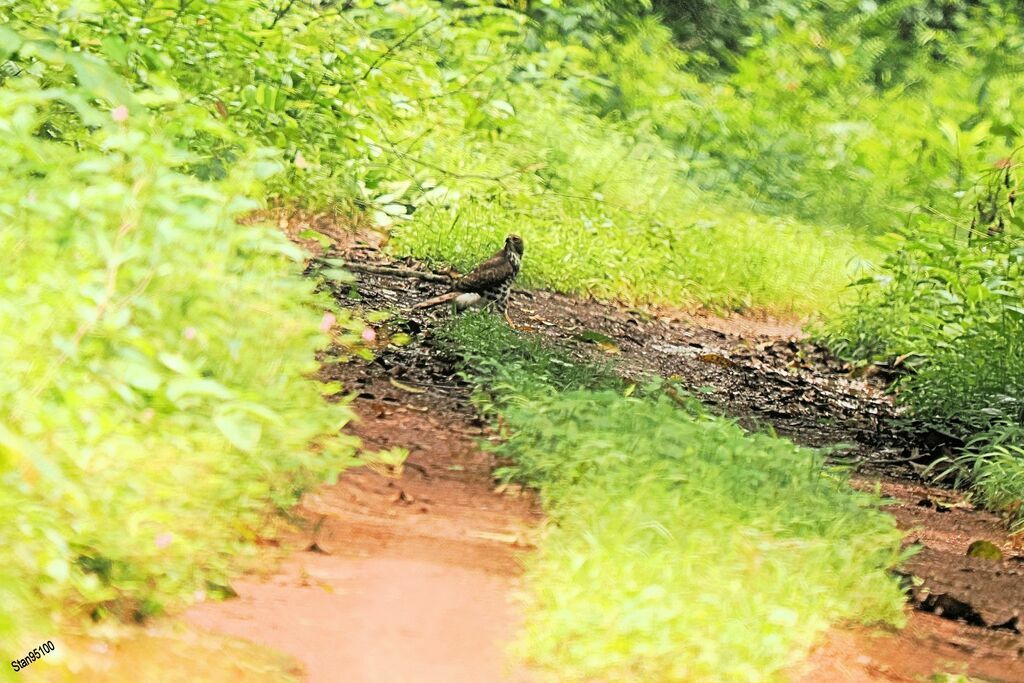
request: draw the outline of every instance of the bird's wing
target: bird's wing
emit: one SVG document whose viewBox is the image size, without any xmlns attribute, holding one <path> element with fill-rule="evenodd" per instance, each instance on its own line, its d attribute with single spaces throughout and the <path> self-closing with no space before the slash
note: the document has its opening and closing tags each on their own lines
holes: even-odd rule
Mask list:
<svg viewBox="0 0 1024 683">
<path fill-rule="evenodd" d="M 503 252 L 499 252 L 454 283 L 454 289 L 461 292 L 480 292 L 495 286 L 507 278 L 513 275 L 512 265 L 505 256 Z"/>
</svg>

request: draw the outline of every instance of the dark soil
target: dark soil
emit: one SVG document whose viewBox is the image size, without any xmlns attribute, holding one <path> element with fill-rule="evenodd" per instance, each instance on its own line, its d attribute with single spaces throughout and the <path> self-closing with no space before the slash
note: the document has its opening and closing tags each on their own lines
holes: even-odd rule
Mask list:
<svg viewBox="0 0 1024 683">
<path fill-rule="evenodd" d="M 830 356 L 825 349 L 797 338 L 796 327 L 755 321 L 716 319 L 713 328 L 707 319 L 681 313 L 624 307 L 542 291 L 518 291 L 511 298 L 510 313 L 519 328 L 549 338 L 579 357 L 614 361 L 620 374 L 635 380 L 657 376 L 674 378 L 711 408 L 735 418 L 752 430 L 769 427 L 803 445 L 815 447 L 845 445 L 839 451 L 846 461 L 882 474 L 901 475 L 914 472 L 909 462 L 890 462 L 912 458 L 924 441 L 895 427 L 896 412 L 880 381 L 852 379 L 848 365 Z M 336 289 L 341 304 L 368 311 L 383 310 L 397 314 L 387 328 L 419 335 L 434 326 L 441 311 L 410 311 L 411 304 L 445 290 L 443 285 L 405 277 L 360 272 L 357 287 Z M 389 348 L 377 361 L 393 378 L 427 382 L 431 386 L 450 384 L 451 366 L 432 356 L 428 340 L 410 349 Z M 352 254 L 361 262 L 415 269 L 420 266 L 408 260 L 397 264 L 384 261 L 375 249 L 354 247 Z M 750 333 L 760 327 L 772 332 L 792 331 L 791 338 Z M 882 453 L 887 462 L 883 465 L 874 462 Z M 743 335 L 722 330 L 745 330 Z"/>
<path fill-rule="evenodd" d="M 879 378 L 855 378 L 846 365 L 797 335 L 778 337 L 785 325 L 760 325 L 755 321 L 719 321 L 713 328 L 684 313 L 629 308 L 539 291 L 513 293 L 510 314 L 518 328 L 545 336 L 581 358 L 612 359 L 621 375 L 638 380 L 652 376 L 673 377 L 719 413 L 734 417 L 749 429 L 770 429 L 801 444 L 816 447 L 842 445 L 833 452 L 834 462 L 851 467 L 854 486 L 878 488 L 893 501 L 888 508 L 919 552 L 899 570 L 906 576 L 911 603 L 918 608 L 906 630 L 881 637 L 856 629 L 835 633 L 809 662 L 805 680 L 908 680 L 937 671 L 969 672 L 993 681 L 1024 681 L 1024 640 L 1022 629 L 1024 557 L 998 517 L 976 509 L 955 492 L 922 481 L 921 465 L 951 445 L 943 436 L 905 426 Z M 367 311 L 391 310 L 395 316 L 378 330 L 380 347 L 370 364 L 333 363 L 330 356 L 323 358 L 325 377 L 341 379 L 357 394 L 362 415 L 388 423 L 401 411 L 417 411 L 417 421 L 439 431 L 461 430 L 456 439 L 482 434 L 480 421 L 467 409 L 469 389 L 457 376 L 451 362 L 432 350 L 430 330 L 447 311 L 411 312 L 411 304 L 443 291 L 444 285 L 404 276 L 359 273 L 357 282 L 334 292 L 342 305 Z M 443 508 L 446 495 L 433 485 L 419 489 L 415 482 L 425 473 L 457 488 L 459 477 L 434 471 L 414 449 L 406 466 L 415 472 L 401 487 L 373 494 L 396 497 L 392 518 L 414 518 L 419 508 Z M 389 263 L 373 246 L 352 245 L 344 254 L 354 262 L 422 269 L 416 262 Z M 363 519 L 323 525 L 326 543 L 351 536 L 347 525 L 372 524 L 377 512 L 371 506 Z M 967 545 L 982 538 L 1000 546 L 1006 559 L 995 561 L 966 557 Z M 369 445 L 417 444 L 428 436 L 412 429 L 405 433 L 389 430 L 376 441 L 363 434 Z M 338 503 L 349 510 L 369 482 L 349 479 L 348 502 Z M 409 333 L 414 341 L 406 346 L 386 345 L 389 334 Z M 508 533 L 513 546 L 529 532 Z M 480 454 L 480 467 L 493 466 Z"/>
</svg>

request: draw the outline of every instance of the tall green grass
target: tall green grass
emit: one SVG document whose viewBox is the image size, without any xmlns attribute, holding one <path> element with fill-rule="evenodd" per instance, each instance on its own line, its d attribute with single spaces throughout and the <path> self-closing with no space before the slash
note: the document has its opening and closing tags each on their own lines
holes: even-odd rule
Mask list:
<svg viewBox="0 0 1024 683">
<path fill-rule="evenodd" d="M 955 457 L 939 459 L 932 471 L 972 485 L 980 501 L 992 509 L 1008 511 L 1020 526 L 1024 521 L 1021 511 L 1024 489 L 1024 354 L 1020 340 L 1024 332 L 1024 250 L 1013 236 L 977 234 L 968 239 L 947 236 L 925 223 L 934 232 L 926 241 L 909 235 L 885 261 L 878 277 L 862 282 L 858 300 L 828 322 L 820 336 L 838 353 L 857 361 L 898 360 L 905 373 L 895 385 L 897 400 L 914 419 L 966 441 L 968 447 Z"/>
<path fill-rule="evenodd" d="M 598 117 L 563 96 L 526 87 L 512 99 L 524 105 L 505 126 L 501 138 L 481 140 L 476 133 L 455 134 L 424 150 L 435 164 L 493 176 L 508 168 L 537 167 L 529 174 L 504 181 L 500 187 L 461 193 L 457 198 L 422 207 L 408 221 L 396 224 L 394 248 L 401 254 L 410 254 L 467 268 L 497 248 L 507 232 L 517 232 L 525 238 L 526 250 L 522 280 L 526 285 L 637 302 L 651 302 L 690 306 L 702 304 L 723 309 L 770 309 L 776 312 L 804 314 L 830 306 L 840 297 L 858 262 L 873 251 L 868 240 L 847 229 L 822 227 L 787 218 L 774 217 L 745 210 L 738 200 L 703 191 L 684 179 L 683 162 L 659 137 Z"/>
<path fill-rule="evenodd" d="M 749 435 L 731 421 L 711 416 L 667 388 L 653 385 L 635 395 L 605 368 L 574 364 L 566 354 L 535 340 L 525 340 L 485 316 L 463 316 L 442 333 L 443 343 L 464 359 L 467 374 L 478 384 L 490 410 L 500 415 L 508 437 L 497 451 L 514 462 L 501 475 L 538 488 L 552 523 L 527 571 L 527 621 L 516 651 L 558 680 L 668 681 L 673 680 L 761 681 L 779 679 L 825 629 L 842 620 L 902 623 L 902 598 L 896 582 L 884 571 L 899 560 L 900 535 L 890 517 L 877 510 L 877 498 L 850 490 L 839 475 L 824 468 L 821 454 L 766 435 Z"/>
</svg>

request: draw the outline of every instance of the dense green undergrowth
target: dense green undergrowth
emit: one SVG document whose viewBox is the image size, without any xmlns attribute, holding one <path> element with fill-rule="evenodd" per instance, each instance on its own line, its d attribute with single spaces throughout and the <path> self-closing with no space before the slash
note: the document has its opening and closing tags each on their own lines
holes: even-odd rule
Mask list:
<svg viewBox="0 0 1024 683">
<path fill-rule="evenodd" d="M 528 620 L 519 647 L 522 654 L 559 680 L 705 680 L 760 681 L 777 679 L 830 624 L 847 620 L 902 622 L 902 595 L 886 569 L 898 562 L 900 535 L 890 517 L 876 510 L 877 498 L 850 490 L 840 476 L 824 468 L 821 454 L 768 435 L 750 435 L 730 421 L 708 415 L 695 401 L 682 400 L 667 386 L 627 387 L 606 368 L 577 364 L 571 357 L 542 342 L 519 336 L 486 315 L 457 318 L 442 334 L 442 343 L 462 360 L 468 376 L 480 387 L 483 406 L 501 419 L 507 439 L 497 450 L 514 461 L 501 476 L 537 487 L 552 523 L 528 569 Z"/>
<path fill-rule="evenodd" d="M 808 313 L 833 303 L 862 258 L 875 253 L 863 231 L 850 231 L 832 214 L 799 208 L 812 201 L 819 207 L 878 205 L 837 186 L 830 195 L 793 186 L 815 176 L 780 177 L 806 165 L 822 149 L 833 150 L 815 166 L 824 170 L 849 155 L 846 139 L 831 134 L 827 146 L 814 138 L 835 120 L 831 105 L 819 105 L 811 130 L 786 144 L 801 148 L 779 167 L 759 165 L 779 156 L 764 148 L 818 98 L 802 92 L 774 101 L 764 73 L 738 72 L 743 81 L 726 87 L 703 82 L 686 71 L 687 57 L 658 22 L 637 17 L 615 26 L 584 22 L 571 29 L 553 17 L 526 14 L 484 2 L 357 2 L 338 10 L 299 2 L 268 7 L 252 0 L 231 0 L 215 4 L 81 2 L 69 10 L 31 1 L 5 10 L 9 26 L 35 42 L 97 57 L 126 80 L 124 86 L 99 93 L 114 107 L 128 90 L 147 94 L 145 106 L 159 114 L 178 107 L 208 119 L 203 126 L 168 131 L 197 156 L 192 167 L 201 178 L 217 178 L 232 166 L 246 140 L 275 149 L 288 168 L 267 181 L 271 195 L 321 205 L 337 201 L 366 210 L 382 225 L 396 228 L 396 250 L 463 265 L 492 249 L 490 237 L 522 231 L 535 258 L 527 262 L 523 279 L 533 284 L 636 301 Z M 75 79 L 68 69 L 38 69 L 36 52 L 21 53 L 12 63 L 20 78 L 40 76 L 44 84 Z M 73 143 L 82 123 L 69 111 L 48 122 L 47 134 Z M 752 112 L 787 105 L 777 122 L 752 121 Z M 807 72 L 819 58 L 809 53 L 798 66 Z M 174 99 L 150 97 L 162 90 Z"/>
<path fill-rule="evenodd" d="M 702 304 L 726 310 L 769 309 L 779 314 L 805 314 L 833 303 L 856 271 L 857 262 L 874 252 L 869 241 L 845 229 L 817 226 L 786 217 L 772 217 L 741 208 L 733 200 L 709 194 L 680 180 L 680 163 L 665 144 L 653 136 L 602 120 L 565 97 L 513 91 L 508 97 L 524 105 L 517 115 L 530 126 L 511 124 L 500 140 L 475 141 L 463 135 L 437 147 L 439 163 L 454 166 L 464 163 L 467 148 L 494 171 L 532 161 L 542 168 L 534 176 L 507 183 L 508 191 L 467 194 L 449 206 L 424 207 L 394 227 L 397 251 L 468 269 L 494 251 L 509 231 L 524 236 L 527 253 L 521 280 L 527 285 L 625 300 L 691 306 Z"/>
<path fill-rule="evenodd" d="M 972 484 L 979 500 L 994 510 L 1005 510 L 1020 525 L 1024 486 L 1024 352 L 1021 341 L 1024 330 L 1024 247 L 1010 231 L 1023 225 L 1006 196 L 1016 193 L 1016 165 L 1009 161 L 977 195 L 981 214 L 974 216 L 973 231 L 934 236 L 926 240 L 900 235 L 880 274 L 859 283 L 859 298 L 823 330 L 822 338 L 841 354 L 859 362 L 885 361 L 905 373 L 895 385 L 897 399 L 916 420 L 967 442 L 961 454 L 942 458 L 931 467 L 934 474 Z"/>
<path fill-rule="evenodd" d="M 242 556 L 254 554 L 253 539 L 274 533 L 274 512 L 290 507 L 303 491 L 353 462 L 354 441 L 337 433 L 352 413 L 344 406 L 325 404 L 319 386 L 306 377 L 315 369 L 314 352 L 328 343 L 321 317 L 332 302 L 313 293 L 314 282 L 301 278 L 303 254 L 274 229 L 236 224 L 234 218 L 258 205 L 248 197 L 279 164 L 264 151 L 247 149 L 219 181 L 203 181 L 188 172 L 197 159 L 173 140 L 174 127 L 204 126 L 204 120 L 167 104 L 166 117 L 153 116 L 102 63 L 40 43 L 24 43 L 2 28 L 7 51 L 41 55 L 37 73 L 70 71 L 44 88 L 36 78 L 9 79 L 0 90 L 0 251 L 6 256 L 0 279 L 0 442 L 0 639 L 12 659 L 81 619 L 101 620 L 109 615 L 132 622 L 224 591 Z M 90 125 L 76 131 L 74 145 L 45 133 L 72 112 Z M 115 109 L 98 100 L 102 93 L 123 98 Z M 15 675 L 6 664 L 0 677 Z"/>
<path fill-rule="evenodd" d="M 510 229 L 525 233 L 533 249 L 523 275 L 531 283 L 628 299 L 808 313 L 831 307 L 854 271 L 885 257 L 874 238 L 904 224 L 923 208 L 933 216 L 955 216 L 970 203 L 969 192 L 978 174 L 1015 147 L 1021 126 L 1014 103 L 1024 88 L 1019 72 L 1020 16 L 998 1 L 941 11 L 898 2 L 863 4 L 779 1 L 732 8 L 744 31 L 727 68 L 710 70 L 702 52 L 682 50 L 674 40 L 694 27 L 669 22 L 675 33 L 636 3 L 571 3 L 537 11 L 544 20 L 535 31 L 546 52 L 521 54 L 498 91 L 511 108 L 484 130 L 431 124 L 410 134 L 424 160 L 465 174 L 502 180 L 436 208 L 396 219 L 399 250 L 467 266 Z M 689 5 L 691 22 L 704 30 L 721 15 L 692 2 L 654 2 L 655 10 L 676 17 Z M 945 230 L 944 224 L 917 222 L 921 239 Z M 448 177 L 448 186 L 467 188 L 466 178 Z M 721 44 L 709 49 L 721 58 Z"/>
<path fill-rule="evenodd" d="M 1013 147 L 1018 126 L 1013 101 L 1021 86 L 1011 60 L 1002 68 L 991 60 L 1019 49 L 1018 17 L 996 1 L 957 11 L 956 20 L 924 32 L 893 28 L 920 21 L 905 2 L 825 4 L 811 0 L 777 0 L 735 10 L 738 24 L 718 27 L 716 13 L 690 12 L 704 37 L 724 30 L 736 53 L 723 63 L 721 45 L 712 41 L 688 52 L 676 43 L 692 32 L 679 22 L 687 2 L 655 2 L 668 24 L 650 14 L 650 3 L 554 2 L 531 5 L 511 2 L 358 1 L 343 6 L 234 0 L 210 3 L 92 1 L 62 7 L 34 1 L 3 9 L 10 27 L 39 42 L 98 57 L 124 77 L 129 90 L 175 90 L 174 103 L 220 124 L 172 131 L 193 153 L 196 174 L 216 178 L 233 164 L 244 138 L 275 149 L 289 169 L 268 181 L 270 194 L 285 200 L 356 205 L 396 231 L 395 250 L 464 266 L 490 251 L 506 232 L 523 232 L 531 251 L 522 277 L 531 284 L 628 300 L 808 314 L 833 305 L 854 271 L 880 255 L 871 237 L 903 222 L 908 211 L 921 205 L 949 214 L 976 170 Z M 50 120 L 47 133 L 71 143 L 78 132 L 74 115 Z M 14 60 L 11 72 L 35 76 L 34 53 Z M 146 107 L 165 112 L 169 102 L 148 98 Z M 43 81 L 70 77 L 50 68 Z"/>
</svg>

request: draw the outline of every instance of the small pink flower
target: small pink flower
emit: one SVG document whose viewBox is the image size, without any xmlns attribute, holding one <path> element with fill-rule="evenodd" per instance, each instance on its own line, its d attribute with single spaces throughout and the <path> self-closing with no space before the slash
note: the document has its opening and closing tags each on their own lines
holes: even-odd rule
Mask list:
<svg viewBox="0 0 1024 683">
<path fill-rule="evenodd" d="M 158 549 L 165 549 L 172 543 L 173 539 L 173 535 L 169 532 L 164 532 L 155 537 L 155 544 Z"/>
<path fill-rule="evenodd" d="M 324 313 L 319 328 L 323 332 L 329 332 L 334 325 L 336 321 L 336 317 L 333 313 L 328 311 Z"/>
<path fill-rule="evenodd" d="M 183 330 L 183 335 L 186 340 L 194 340 L 197 335 L 197 331 L 195 327 L 189 326 Z"/>
<path fill-rule="evenodd" d="M 310 165 L 304 157 L 301 151 L 298 151 L 295 156 L 294 161 L 295 166 L 301 170 L 309 169 Z"/>
<path fill-rule="evenodd" d="M 363 330 L 362 335 L 362 339 L 368 343 L 374 342 L 376 338 L 376 334 L 373 328 L 368 327 Z"/>
<path fill-rule="evenodd" d="M 112 110 L 111 115 L 112 119 L 116 122 L 123 122 L 127 120 L 129 116 L 128 108 L 124 105 L 121 105 Z"/>
</svg>

